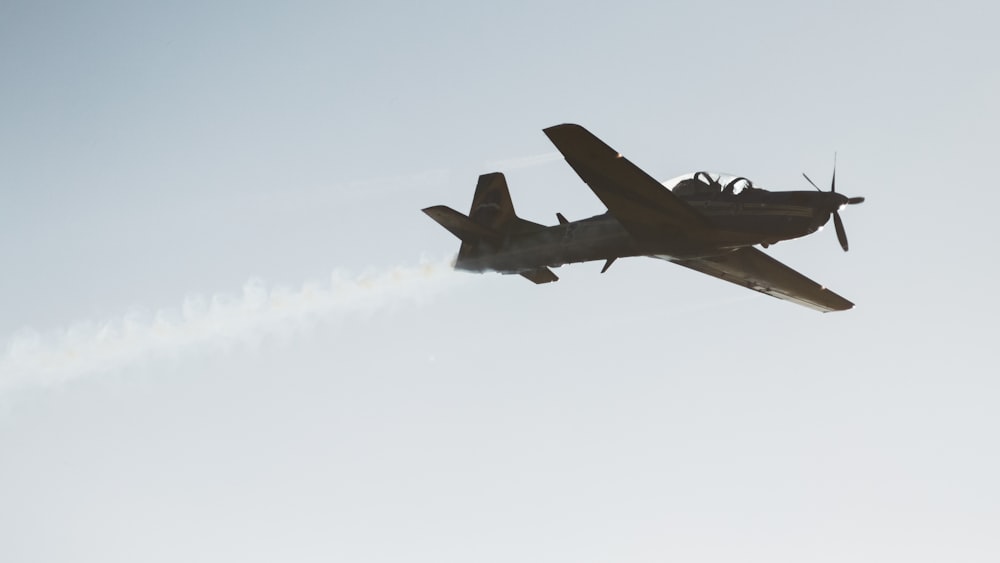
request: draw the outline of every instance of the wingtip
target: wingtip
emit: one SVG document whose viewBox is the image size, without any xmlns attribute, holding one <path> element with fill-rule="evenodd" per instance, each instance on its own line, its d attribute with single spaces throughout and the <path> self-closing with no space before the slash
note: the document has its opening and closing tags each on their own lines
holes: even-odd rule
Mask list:
<svg viewBox="0 0 1000 563">
<path fill-rule="evenodd" d="M 568 159 L 573 158 L 585 160 L 593 158 L 616 157 L 618 153 L 592 133 L 580 125 L 572 123 L 565 123 L 549 127 L 543 130 L 553 144 Z"/>
<path fill-rule="evenodd" d="M 546 131 L 561 128 L 582 128 L 579 124 L 568 122 L 558 124 L 547 127 L 544 129 L 542 129 Z"/>
<path fill-rule="evenodd" d="M 551 138 L 555 134 L 562 132 L 576 131 L 581 130 L 586 131 L 586 129 L 580 125 L 573 123 L 562 123 L 542 129 L 544 133 Z"/>
</svg>

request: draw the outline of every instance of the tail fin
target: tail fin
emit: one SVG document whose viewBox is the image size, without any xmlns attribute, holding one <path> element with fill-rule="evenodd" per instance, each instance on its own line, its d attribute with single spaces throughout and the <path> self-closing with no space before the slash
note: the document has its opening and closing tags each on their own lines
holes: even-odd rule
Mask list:
<svg viewBox="0 0 1000 563">
<path fill-rule="evenodd" d="M 526 232 L 544 228 L 544 226 L 519 218 L 515 212 L 505 177 L 501 172 L 480 175 L 468 217 L 475 223 L 497 232 L 506 234 Z"/>
<path fill-rule="evenodd" d="M 501 172 L 480 175 L 468 217 L 446 206 L 440 205 L 422 209 L 425 213 L 462 241 L 456 265 L 461 265 L 465 259 L 484 255 L 494 251 L 502 245 L 506 235 L 530 232 L 545 229 L 542 225 L 519 218 L 515 213 L 505 178 Z"/>
<path fill-rule="evenodd" d="M 502 173 L 483 174 L 479 177 L 469 214 L 469 218 L 475 223 L 496 231 L 503 231 L 505 226 L 516 217 L 506 180 Z"/>
<path fill-rule="evenodd" d="M 425 213 L 465 243 L 475 245 L 484 240 L 495 245 L 501 245 L 504 235 L 528 232 L 544 229 L 543 225 L 521 219 L 515 213 L 504 175 L 498 172 L 480 175 L 468 217 L 449 207 L 440 205 L 422 209 Z"/>
</svg>

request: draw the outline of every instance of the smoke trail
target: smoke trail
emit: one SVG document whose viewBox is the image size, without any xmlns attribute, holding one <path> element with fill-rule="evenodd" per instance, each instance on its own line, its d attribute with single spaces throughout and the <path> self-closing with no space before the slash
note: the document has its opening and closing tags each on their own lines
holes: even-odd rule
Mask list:
<svg viewBox="0 0 1000 563">
<path fill-rule="evenodd" d="M 105 323 L 83 322 L 44 335 L 30 329 L 22 330 L 9 339 L 5 353 L 0 359 L 0 392 L 18 387 L 56 384 L 90 374 L 116 370 L 146 359 L 176 355 L 201 347 L 254 341 L 264 336 L 306 326 L 312 322 L 335 319 L 361 312 L 372 312 L 410 301 L 421 301 L 457 282 L 460 278 L 446 262 L 427 263 L 414 267 L 398 267 L 376 275 L 366 275 L 349 279 L 335 272 L 327 284 L 306 283 L 298 290 L 277 287 L 269 288 L 259 280 L 250 280 L 244 286 L 240 295 L 217 295 L 210 298 L 188 297 L 179 309 L 164 309 L 145 319 L 133 314 Z"/>
</svg>

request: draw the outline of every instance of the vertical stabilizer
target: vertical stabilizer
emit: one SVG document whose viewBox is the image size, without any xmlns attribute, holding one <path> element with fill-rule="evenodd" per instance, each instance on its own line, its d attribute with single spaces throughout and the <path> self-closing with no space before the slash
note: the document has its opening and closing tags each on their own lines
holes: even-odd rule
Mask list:
<svg viewBox="0 0 1000 563">
<path fill-rule="evenodd" d="M 501 172 L 480 175 L 469 214 L 470 219 L 475 223 L 495 231 L 504 232 L 509 223 L 514 220 L 516 216 L 505 177 Z"/>
<path fill-rule="evenodd" d="M 542 225 L 519 218 L 515 213 L 505 177 L 502 173 L 495 172 L 479 176 L 468 218 L 445 206 L 434 206 L 422 210 L 428 215 L 459 238 L 462 242 L 456 264 L 459 268 L 468 260 L 495 252 L 506 244 L 505 237 L 536 232 L 546 228 Z"/>
</svg>

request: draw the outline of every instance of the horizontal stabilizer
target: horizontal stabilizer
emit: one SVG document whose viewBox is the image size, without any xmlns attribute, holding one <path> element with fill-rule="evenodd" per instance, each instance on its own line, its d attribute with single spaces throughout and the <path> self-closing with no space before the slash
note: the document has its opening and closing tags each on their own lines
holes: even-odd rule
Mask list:
<svg viewBox="0 0 1000 563">
<path fill-rule="evenodd" d="M 558 281 L 558 277 L 548 268 L 543 267 L 520 273 L 520 275 L 536 284 L 548 283 Z"/>
<path fill-rule="evenodd" d="M 468 217 L 455 210 L 443 205 L 439 205 L 426 208 L 422 211 L 462 241 L 473 243 L 480 240 L 495 242 L 499 241 L 502 237 L 499 232 L 474 222 Z"/>
</svg>

